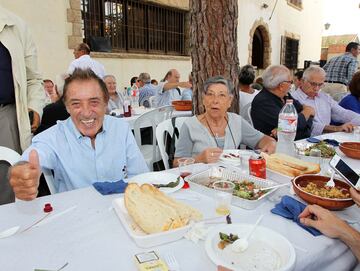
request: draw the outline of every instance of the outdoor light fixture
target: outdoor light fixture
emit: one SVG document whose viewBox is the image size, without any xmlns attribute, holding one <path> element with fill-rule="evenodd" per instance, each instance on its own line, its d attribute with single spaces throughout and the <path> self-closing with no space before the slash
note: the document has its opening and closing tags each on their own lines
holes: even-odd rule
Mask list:
<svg viewBox="0 0 360 271">
<path fill-rule="evenodd" d="M 324 24 L 325 30 L 328 30 L 330 28 L 331 24 L 330 23 L 326 23 Z"/>
</svg>

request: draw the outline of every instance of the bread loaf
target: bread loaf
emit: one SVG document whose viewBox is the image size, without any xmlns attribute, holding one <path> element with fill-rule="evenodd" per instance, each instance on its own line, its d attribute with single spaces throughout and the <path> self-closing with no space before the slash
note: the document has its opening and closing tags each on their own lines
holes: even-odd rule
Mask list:
<svg viewBox="0 0 360 271">
<path fill-rule="evenodd" d="M 319 164 L 303 161 L 294 157 L 289 156 L 285 154 L 280 153 L 276 153 L 271 155 L 264 153 L 260 154 L 265 158 L 266 162 L 266 167 L 272 170 L 291 177 L 295 177 L 304 174 L 315 174 L 320 172 L 320 166 Z"/>
<path fill-rule="evenodd" d="M 128 185 L 125 191 L 124 198 L 125 206 L 129 214 L 137 225 L 146 233 L 155 233 L 178 228 L 187 225 L 190 220 L 197 220 L 201 219 L 201 213 L 191 207 L 176 201 L 170 198 L 156 188 L 149 184 L 144 184 L 140 187 L 134 183 Z"/>
</svg>

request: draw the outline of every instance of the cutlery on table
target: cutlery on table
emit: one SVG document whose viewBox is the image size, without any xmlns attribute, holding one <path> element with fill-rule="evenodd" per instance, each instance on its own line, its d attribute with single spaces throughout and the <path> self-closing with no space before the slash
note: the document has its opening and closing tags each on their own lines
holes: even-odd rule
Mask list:
<svg viewBox="0 0 360 271">
<path fill-rule="evenodd" d="M 333 188 L 331 187 L 335 187 L 335 183 L 333 179 L 334 179 L 335 170 L 334 172 L 332 169 L 331 177 L 329 181 L 325 184 L 325 186 Z"/>
<path fill-rule="evenodd" d="M 291 184 L 291 182 L 288 183 L 283 184 L 279 184 L 277 185 L 266 187 L 260 188 L 256 188 L 254 189 L 254 193 L 258 193 L 260 191 L 268 190 L 280 187 L 287 186 Z"/>
<path fill-rule="evenodd" d="M 248 234 L 244 237 L 240 238 L 233 242 L 232 246 L 232 250 L 235 252 L 242 252 L 246 250 L 248 248 L 249 244 L 248 240 L 249 240 L 255 230 L 262 219 L 263 219 L 264 215 L 261 215 L 251 229 Z"/>
<path fill-rule="evenodd" d="M 18 231 L 20 227 L 21 226 L 15 226 L 13 227 L 12 227 L 1 232 L 0 233 L 0 239 L 12 236 L 13 235 L 18 232 Z"/>
<path fill-rule="evenodd" d="M 172 253 L 169 253 L 165 255 L 164 259 L 169 268 L 169 271 L 180 271 L 180 267 L 178 262 L 175 257 Z"/>
</svg>

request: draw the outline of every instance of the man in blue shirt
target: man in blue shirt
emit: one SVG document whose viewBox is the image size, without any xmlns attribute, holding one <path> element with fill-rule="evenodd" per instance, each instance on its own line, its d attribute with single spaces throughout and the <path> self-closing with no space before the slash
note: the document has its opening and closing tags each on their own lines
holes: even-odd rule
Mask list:
<svg viewBox="0 0 360 271">
<path fill-rule="evenodd" d="M 156 106 L 159 107 L 170 105 L 172 104 L 172 101 L 177 100 L 181 100 L 181 92 L 179 88 L 192 88 L 192 86 L 190 82 L 180 82 L 180 74 L 176 69 L 172 69 L 167 72 L 167 73 L 162 81 L 158 84 L 157 89 L 156 102 Z"/>
<path fill-rule="evenodd" d="M 152 85 L 151 82 L 151 78 L 149 74 L 147 73 L 141 73 L 138 78 L 139 86 L 140 86 L 139 91 L 139 104 L 140 106 L 151 107 L 149 100 L 149 98 L 156 95 L 156 86 Z"/>
<path fill-rule="evenodd" d="M 122 120 L 105 115 L 109 96 L 104 82 L 90 70 L 80 70 L 76 69 L 72 76 L 65 80 L 63 99 L 70 116 L 67 120 L 60 121 L 54 126 L 33 138 L 32 145 L 23 153 L 22 160 L 27 161 L 12 167 L 10 171 L 10 183 L 18 199 L 31 200 L 36 197 L 41 171 L 41 167 L 54 170 L 55 189 L 59 192 L 76 189 L 88 186 L 95 182 L 108 181 L 115 181 L 149 171 L 146 163 L 135 141 L 128 124 Z"/>
</svg>

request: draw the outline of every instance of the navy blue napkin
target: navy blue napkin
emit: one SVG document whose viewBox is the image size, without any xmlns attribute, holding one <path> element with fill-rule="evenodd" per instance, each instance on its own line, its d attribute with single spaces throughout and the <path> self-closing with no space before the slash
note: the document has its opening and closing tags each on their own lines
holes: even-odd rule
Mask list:
<svg viewBox="0 0 360 271">
<path fill-rule="evenodd" d="M 337 140 L 331 139 L 324 139 L 321 141 L 324 141 L 330 145 L 334 146 L 335 147 L 339 146 L 339 142 Z M 310 137 L 306 139 L 308 142 L 313 143 L 319 143 L 321 140 L 318 139 L 313 137 Z"/>
<path fill-rule="evenodd" d="M 93 183 L 94 188 L 103 195 L 107 195 L 117 193 L 124 193 L 125 190 L 128 184 L 122 180 L 114 182 L 97 182 Z"/>
<path fill-rule="evenodd" d="M 301 224 L 300 220 L 298 217 L 303 210 L 305 209 L 306 205 L 300 202 L 289 196 L 284 196 L 282 197 L 281 202 L 275 205 L 275 208 L 272 209 L 271 212 L 278 215 L 285 217 L 285 218 L 293 220 L 295 222 L 301 227 L 312 234 L 312 235 L 317 236 L 322 235 L 321 232 L 316 229 L 312 227 L 304 226 L 306 225 Z"/>
</svg>

